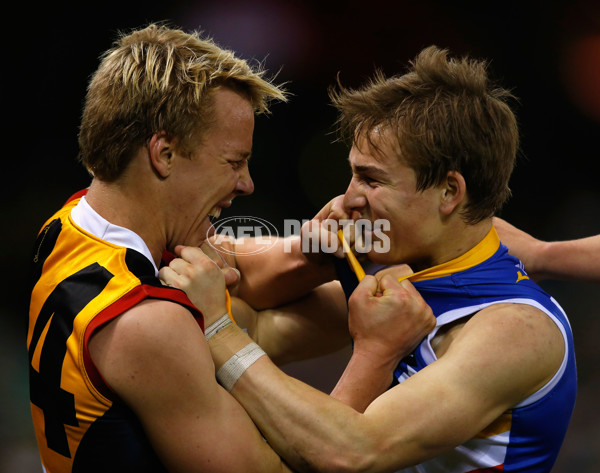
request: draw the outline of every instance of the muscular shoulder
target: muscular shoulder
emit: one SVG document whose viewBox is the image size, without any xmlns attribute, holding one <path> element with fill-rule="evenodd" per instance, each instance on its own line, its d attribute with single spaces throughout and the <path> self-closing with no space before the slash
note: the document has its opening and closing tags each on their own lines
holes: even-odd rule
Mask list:
<svg viewBox="0 0 600 473">
<path fill-rule="evenodd" d="M 181 335 L 190 330 L 195 333 L 201 334 L 201 330 L 188 309 L 174 302 L 154 299 L 147 299 L 136 305 L 106 325 L 92 339 L 91 346 L 100 346 L 109 341 L 114 348 L 121 347 L 135 349 L 142 348 L 146 349 L 154 346 L 159 348 L 163 345 L 171 343 L 174 335 Z"/>
<path fill-rule="evenodd" d="M 476 331 L 478 335 L 487 337 L 502 346 L 510 346 L 513 350 L 542 352 L 546 357 L 557 352 L 561 352 L 557 359 L 561 359 L 564 351 L 564 344 L 561 332 L 557 325 L 548 315 L 537 308 L 526 304 L 503 303 L 490 306 L 477 313 L 465 324 L 464 328 L 467 334 L 471 331 Z"/>
<path fill-rule="evenodd" d="M 108 384 L 121 395 L 136 387 L 142 388 L 154 386 L 162 380 L 166 382 L 166 377 L 180 370 L 186 371 L 188 365 L 204 360 L 204 364 L 213 366 L 203 333 L 190 312 L 184 307 L 173 302 L 158 300 L 146 300 L 125 312 L 97 332 L 90 341 L 89 349 L 92 359 Z"/>
<path fill-rule="evenodd" d="M 503 384 L 507 389 L 507 398 L 512 398 L 515 403 L 532 394 L 546 384 L 554 375 L 559 368 L 564 355 L 565 347 L 562 335 L 556 324 L 542 311 L 532 306 L 521 304 L 504 303 L 490 306 L 472 316 L 469 320 L 450 329 L 447 333 L 448 340 L 444 340 L 445 350 L 439 357 L 457 358 L 474 368 L 495 378 L 493 384 Z"/>
</svg>

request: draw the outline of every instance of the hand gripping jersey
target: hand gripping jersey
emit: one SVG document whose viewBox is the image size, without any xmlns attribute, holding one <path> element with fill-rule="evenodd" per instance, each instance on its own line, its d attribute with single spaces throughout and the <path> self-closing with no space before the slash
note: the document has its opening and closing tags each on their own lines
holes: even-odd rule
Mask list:
<svg viewBox="0 0 600 473">
<path fill-rule="evenodd" d="M 552 380 L 538 391 L 512 408 L 472 439 L 447 453 L 401 472 L 409 473 L 437 473 L 516 472 L 541 473 L 550 472 L 564 438 L 574 406 L 576 394 L 576 370 L 572 334 L 567 317 L 556 301 L 528 278 L 520 261 L 508 254 L 506 247 L 500 244 L 496 231 L 492 229 L 483 241 L 464 255 L 454 260 L 412 275 L 409 279 L 432 309 L 437 319 L 436 328 L 416 349 L 399 364 L 394 374 L 395 382 L 400 383 L 437 359 L 430 343 L 441 327 L 471 315 L 493 304 L 502 303 L 516 303 L 534 306 L 551 318 L 561 331 L 566 348 L 562 364 Z M 337 273 L 348 298 L 357 283 L 356 278 L 345 262 L 340 260 Z M 367 274 L 375 274 L 382 266 L 366 269 Z"/>
<path fill-rule="evenodd" d="M 131 242 L 133 247 L 148 249 L 141 239 L 129 230 L 102 222 L 106 228 L 105 241 L 74 223 L 71 212 L 80 199 L 75 199 L 68 203 L 45 224 L 35 244 L 32 271 L 32 290 L 27 337 L 29 357 L 30 394 L 32 417 L 43 466 L 48 473 L 85 472 L 151 472 L 166 471 L 156 455 L 135 415 L 102 380 L 89 355 L 88 343 L 94 331 L 146 298 L 155 298 L 169 300 L 189 308 L 203 330 L 203 318 L 182 291 L 160 285 L 154 264 L 143 254 L 133 248 L 116 244 L 110 241 Z M 96 214 L 85 218 L 102 219 Z"/>
</svg>

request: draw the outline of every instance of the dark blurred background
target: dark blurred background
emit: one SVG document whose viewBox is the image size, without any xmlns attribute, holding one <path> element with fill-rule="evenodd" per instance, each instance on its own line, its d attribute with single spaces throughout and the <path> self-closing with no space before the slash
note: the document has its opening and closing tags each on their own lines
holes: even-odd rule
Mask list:
<svg viewBox="0 0 600 473">
<path fill-rule="evenodd" d="M 521 99 L 517 111 L 522 133 L 522 150 L 512 181 L 513 197 L 500 215 L 541 239 L 569 239 L 600 233 L 600 186 L 598 179 L 600 124 L 600 2 L 590 0 L 485 2 L 428 0 L 332 1 L 220 0 L 216 1 L 126 2 L 80 2 L 70 6 L 47 2 L 41 6 L 13 4 L 13 14 L 4 16 L 2 77 L 3 91 L 5 176 L 3 190 L 2 268 L 4 275 L 0 327 L 0 472 L 41 472 L 29 414 L 25 332 L 28 298 L 27 276 L 29 255 L 39 227 L 73 192 L 87 186 L 90 178 L 76 160 L 78 123 L 88 78 L 98 65 L 98 56 L 111 45 L 117 33 L 163 20 L 187 30 L 200 29 L 244 58 L 262 62 L 292 94 L 290 103 L 274 105 L 272 115 L 258 118 L 251 168 L 256 187 L 255 195 L 239 200 L 226 215 L 250 215 L 267 219 L 280 229 L 284 218 L 308 219 L 330 198 L 343 192 L 349 176 L 344 145 L 333 143 L 332 126 L 336 114 L 328 103 L 327 89 L 338 77 L 347 87 L 361 84 L 378 68 L 389 75 L 403 72 L 406 65 L 423 47 L 433 44 L 450 49 L 454 53 L 489 59 L 491 75 Z M 579 369 L 579 392 L 575 415 L 554 472 L 598 473 L 600 466 L 600 374 L 595 369 L 600 359 L 596 339 L 600 331 L 600 285 L 565 282 L 543 283 L 568 312 L 574 330 Z M 317 362 L 292 365 L 287 370 L 324 390 L 330 389 L 348 354 L 344 351 Z"/>
</svg>

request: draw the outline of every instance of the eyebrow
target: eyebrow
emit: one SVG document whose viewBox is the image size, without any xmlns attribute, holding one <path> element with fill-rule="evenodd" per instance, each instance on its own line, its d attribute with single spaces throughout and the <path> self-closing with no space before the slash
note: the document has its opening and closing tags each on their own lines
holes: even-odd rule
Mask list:
<svg viewBox="0 0 600 473">
<path fill-rule="evenodd" d="M 388 174 L 384 170 L 378 167 L 370 165 L 357 165 L 352 167 L 354 174 L 368 175 L 374 177 L 378 177 L 383 178 Z"/>
<path fill-rule="evenodd" d="M 236 151 L 238 152 L 234 152 L 233 154 L 242 159 L 248 160 L 252 157 L 252 153 L 247 151 Z"/>
</svg>

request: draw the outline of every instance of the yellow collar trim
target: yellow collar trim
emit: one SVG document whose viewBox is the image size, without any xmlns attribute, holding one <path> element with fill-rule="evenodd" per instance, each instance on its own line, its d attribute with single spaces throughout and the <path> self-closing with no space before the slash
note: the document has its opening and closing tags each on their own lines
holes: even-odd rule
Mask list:
<svg viewBox="0 0 600 473">
<path fill-rule="evenodd" d="M 421 281 L 448 276 L 471 268 L 481 263 L 491 257 L 498 249 L 500 245 L 499 236 L 493 226 L 486 236 L 473 248 L 457 258 L 433 267 L 405 276 L 398 278 L 399 281 L 406 279 L 413 281 Z"/>
</svg>

